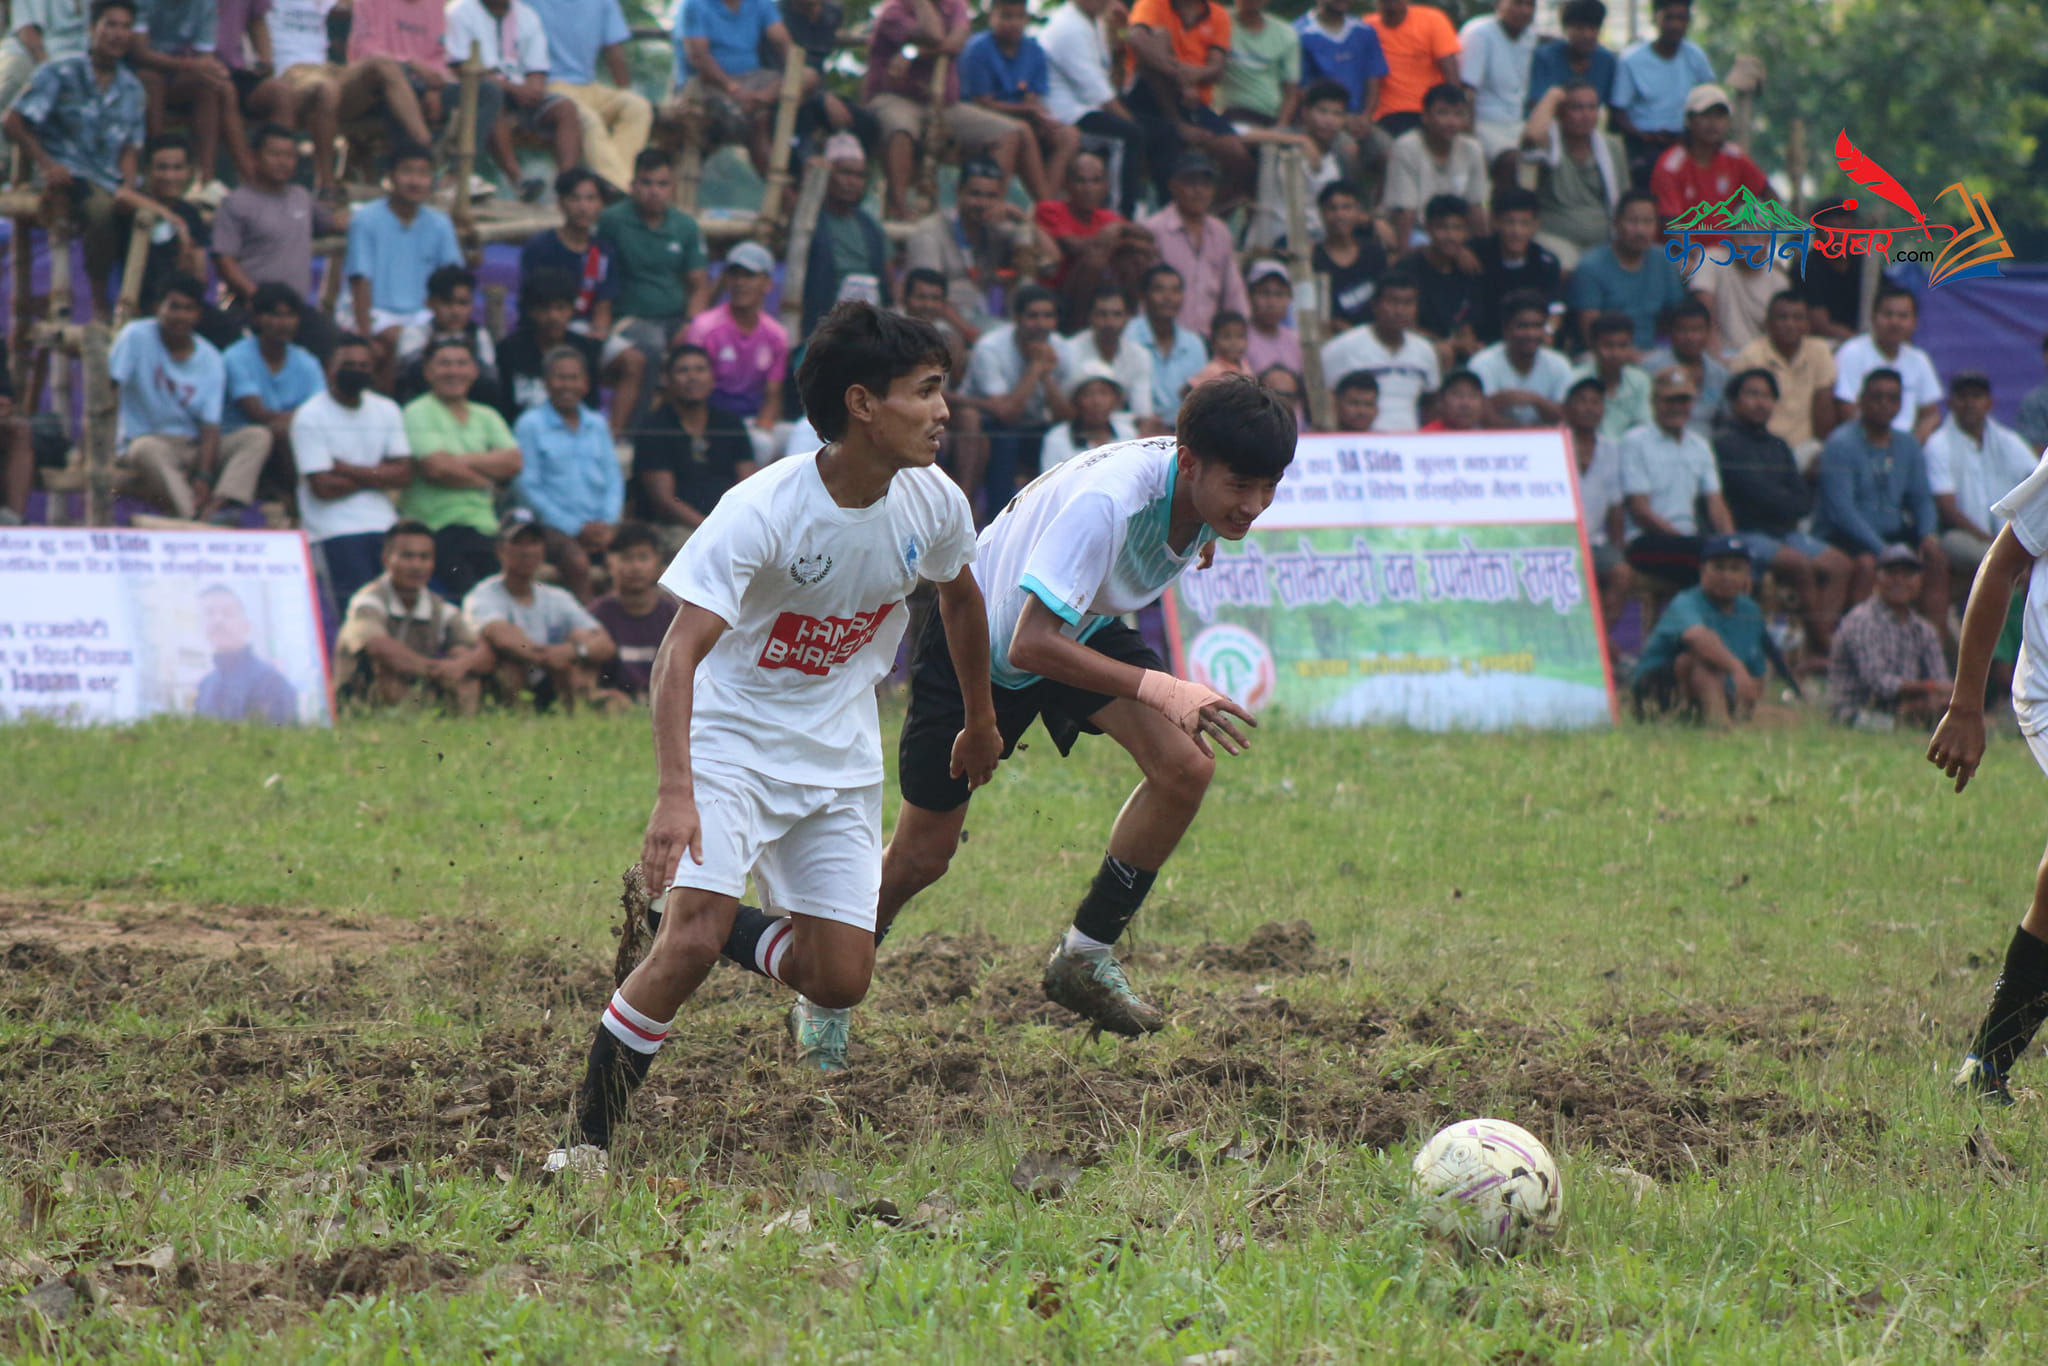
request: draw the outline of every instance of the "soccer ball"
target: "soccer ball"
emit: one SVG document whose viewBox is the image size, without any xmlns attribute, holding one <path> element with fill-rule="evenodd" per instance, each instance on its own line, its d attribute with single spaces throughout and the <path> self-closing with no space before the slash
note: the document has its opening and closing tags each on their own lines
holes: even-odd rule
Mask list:
<svg viewBox="0 0 2048 1366">
<path fill-rule="evenodd" d="M 1558 1167 L 1543 1144 L 1523 1128 L 1501 1119 L 1479 1118 L 1455 1122 L 1436 1133 L 1413 1160 L 1413 1183 L 1432 1231 L 1478 1250 L 1513 1256 L 1555 1236 L 1563 1214 L 1563 1193 Z"/>
</svg>

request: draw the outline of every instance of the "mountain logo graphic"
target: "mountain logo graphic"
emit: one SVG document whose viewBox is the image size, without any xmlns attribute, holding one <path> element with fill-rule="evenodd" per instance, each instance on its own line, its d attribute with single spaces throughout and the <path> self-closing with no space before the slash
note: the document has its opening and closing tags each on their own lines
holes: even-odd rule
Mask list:
<svg viewBox="0 0 2048 1366">
<path fill-rule="evenodd" d="M 1776 199 L 1760 199 L 1746 187 L 1739 187 L 1735 192 L 1719 203 L 1697 205 L 1685 215 L 1668 223 L 1668 231 L 1804 231 L 1809 226 Z"/>
</svg>

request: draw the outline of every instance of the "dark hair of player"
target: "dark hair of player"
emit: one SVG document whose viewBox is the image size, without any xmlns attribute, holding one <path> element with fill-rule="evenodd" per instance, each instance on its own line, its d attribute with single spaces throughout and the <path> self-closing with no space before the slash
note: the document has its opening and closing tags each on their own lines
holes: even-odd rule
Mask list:
<svg viewBox="0 0 2048 1366">
<path fill-rule="evenodd" d="M 147 138 L 144 144 L 142 159 L 145 167 L 158 151 L 169 150 L 176 150 L 184 154 L 189 162 L 192 155 L 191 141 L 183 134 L 175 132 L 162 132 Z"/>
<path fill-rule="evenodd" d="M 575 167 L 558 174 L 554 183 L 554 192 L 558 198 L 567 198 L 586 183 L 597 184 L 599 179 L 595 173 L 584 167 Z"/>
<path fill-rule="evenodd" d="M 1236 477 L 1248 479 L 1279 479 L 1293 459 L 1298 433 L 1293 407 L 1254 378 L 1232 374 L 1195 388 L 1181 404 L 1176 427 L 1177 441 L 1202 461 L 1222 461 Z"/>
<path fill-rule="evenodd" d="M 1626 314 L 1614 311 L 1599 313 L 1588 326 L 1588 343 L 1597 343 L 1601 337 L 1618 333 L 1627 333 L 1632 339 L 1635 331 L 1634 323 Z"/>
<path fill-rule="evenodd" d="M 1363 204 L 1363 195 L 1359 186 L 1354 182 L 1344 179 L 1340 179 L 1331 182 L 1323 187 L 1317 195 L 1318 208 L 1325 207 L 1333 197 L 1347 196 L 1358 202 Z"/>
<path fill-rule="evenodd" d="M 1873 384 L 1880 382 L 1889 382 L 1903 390 L 1903 379 L 1900 371 L 1889 367 L 1879 367 L 1868 372 L 1862 379 L 1859 394 L 1867 394 Z"/>
<path fill-rule="evenodd" d="M 1724 398 L 1732 404 L 1739 396 L 1745 384 L 1754 379 L 1760 379 L 1765 382 L 1774 399 L 1780 397 L 1779 384 L 1770 370 L 1762 367 L 1755 367 L 1733 374 L 1724 387 Z"/>
<path fill-rule="evenodd" d="M 1463 106 L 1467 101 L 1463 86 L 1450 82 L 1441 82 L 1426 91 L 1423 103 L 1426 110 L 1442 105 Z"/>
<path fill-rule="evenodd" d="M 906 297 L 914 287 L 923 286 L 936 287 L 943 296 L 947 291 L 947 281 L 945 276 L 937 270 L 929 267 L 920 267 L 910 270 L 904 277 L 904 293 Z"/>
<path fill-rule="evenodd" d="M 385 531 L 382 544 L 387 551 L 397 539 L 407 536 L 415 536 L 426 537 L 431 543 L 434 531 L 423 522 L 416 519 L 404 519 L 395 523 Z"/>
<path fill-rule="evenodd" d="M 436 268 L 429 276 L 426 284 L 427 298 L 438 300 L 450 300 L 457 288 L 468 288 L 474 293 L 478 282 L 474 273 L 462 265 L 450 264 Z"/>
<path fill-rule="evenodd" d="M 1523 211 L 1540 215 L 1540 201 L 1535 192 L 1518 185 L 1495 191 L 1490 200 L 1490 213 L 1496 217 L 1510 212 Z"/>
<path fill-rule="evenodd" d="M 1362 369 L 1350 371 L 1340 378 L 1335 387 L 1334 392 L 1339 394 L 1356 391 L 1378 393 L 1379 385 L 1376 377 L 1372 372 Z"/>
<path fill-rule="evenodd" d="M 1565 396 L 1567 401 L 1576 397 L 1582 390 L 1591 389 L 1601 395 L 1604 400 L 1605 394 L 1604 387 L 1596 377 L 1589 375 L 1578 380 L 1571 385 Z"/>
<path fill-rule="evenodd" d="M 178 295 L 199 306 L 204 307 L 205 284 L 194 275 L 181 271 L 169 276 L 162 285 L 160 297 Z"/>
<path fill-rule="evenodd" d="M 1431 198 L 1424 208 L 1424 223 L 1433 224 L 1451 217 L 1470 217 L 1470 203 L 1463 197 L 1450 194 L 1439 194 Z"/>
<path fill-rule="evenodd" d="M 1511 323 L 1517 316 L 1530 311 L 1548 317 L 1549 301 L 1541 292 L 1533 289 L 1518 289 L 1510 292 L 1502 302 L 1500 315 L 1503 324 Z"/>
<path fill-rule="evenodd" d="M 1311 83 L 1303 93 L 1300 106 L 1305 109 L 1320 104 L 1333 102 L 1348 104 L 1349 94 L 1342 84 L 1333 80 L 1322 79 Z"/>
<path fill-rule="evenodd" d="M 671 167 L 672 163 L 667 152 L 657 147 L 649 147 L 642 150 L 635 158 L 633 170 L 636 177 L 658 170 Z"/>
<path fill-rule="evenodd" d="M 568 271 L 559 269 L 544 269 L 532 272 L 523 278 L 520 285 L 518 304 L 523 321 L 525 314 L 544 306 L 565 303 L 573 306 L 580 290 L 580 283 Z"/>
<path fill-rule="evenodd" d="M 647 547 L 659 554 L 660 542 L 652 527 L 641 521 L 627 520 L 617 524 L 607 547 L 607 554 L 621 554 L 638 547 Z"/>
<path fill-rule="evenodd" d="M 305 304 L 303 297 L 291 287 L 277 282 L 265 282 L 259 286 L 252 297 L 249 311 L 252 316 L 261 316 L 283 308 L 288 308 L 296 315 L 303 315 Z"/>
<path fill-rule="evenodd" d="M 843 439 L 850 421 L 845 398 L 847 391 L 857 385 L 878 398 L 885 396 L 896 380 L 930 364 L 946 370 L 951 356 L 944 340 L 931 324 L 851 299 L 836 304 L 813 332 L 796 377 L 803 408 L 821 438 L 829 442 Z"/>
</svg>

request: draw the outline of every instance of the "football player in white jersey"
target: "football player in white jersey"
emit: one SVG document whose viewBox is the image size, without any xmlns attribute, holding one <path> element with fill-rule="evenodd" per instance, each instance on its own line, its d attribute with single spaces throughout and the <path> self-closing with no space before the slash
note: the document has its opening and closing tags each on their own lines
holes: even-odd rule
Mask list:
<svg viewBox="0 0 2048 1366">
<path fill-rule="evenodd" d="M 947 344 L 930 325 L 857 302 L 840 303 L 814 331 L 796 380 L 808 415 L 827 446 L 777 463 L 727 493 L 661 578 L 681 604 L 654 663 L 651 695 L 659 790 L 645 836 L 639 872 L 664 909 L 647 955 L 623 981 L 599 1020 L 567 1147 L 549 1155 L 549 1168 L 601 1169 L 616 1127 L 677 1012 L 721 954 L 828 1007 L 848 1009 L 865 995 L 873 969 L 881 865 L 882 751 L 874 688 L 893 663 L 908 615 L 904 600 L 920 578 L 934 582 L 965 704 L 943 766 L 969 788 L 989 780 L 1003 746 L 990 693 L 986 605 L 968 566 L 977 552 L 967 500 L 934 464 L 944 433 Z M 750 872 L 766 909 L 738 905 Z"/>
</svg>

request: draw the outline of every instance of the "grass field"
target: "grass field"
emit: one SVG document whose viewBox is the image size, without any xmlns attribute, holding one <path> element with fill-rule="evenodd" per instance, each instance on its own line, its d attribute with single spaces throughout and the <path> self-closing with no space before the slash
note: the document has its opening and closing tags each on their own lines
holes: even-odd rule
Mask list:
<svg viewBox="0 0 2048 1366">
<path fill-rule="evenodd" d="M 789 1066 L 778 994 L 723 968 L 677 1023 L 605 1185 L 537 1181 L 608 987 L 617 872 L 636 851 L 653 780 L 643 720 L 495 718 L 469 725 L 381 720 L 314 734 L 155 724 L 124 733 L 7 730 L 0 828 L 0 1358 L 80 1360 L 1119 1362 L 2040 1360 L 2048 1344 L 2048 1217 L 2029 1175 L 2048 1158 L 2038 1101 L 1984 1117 L 1944 1091 L 2025 896 L 2044 835 L 2041 779 L 2019 744 L 1998 742 L 1968 797 L 1951 796 L 1910 739 L 1799 729 L 1718 737 L 1670 728 L 1560 738 L 1267 731 L 1252 758 L 1227 764 L 1198 826 L 1134 927 L 1133 976 L 1170 1003 L 1169 1029 L 1142 1043 L 1090 1039 L 1038 996 L 1037 966 L 1092 870 L 1129 772 L 1101 742 L 1062 762 L 1040 738 L 978 800 L 954 874 L 906 912 L 859 1018 L 853 1074 L 820 1081 Z M 1403 1198 L 1407 1160 L 1438 1123 L 1480 1112 L 1513 1118 L 1549 1141 L 1566 1171 L 1567 1225 L 1555 1249 L 1512 1265 L 1463 1261 L 1427 1244 Z"/>
</svg>

